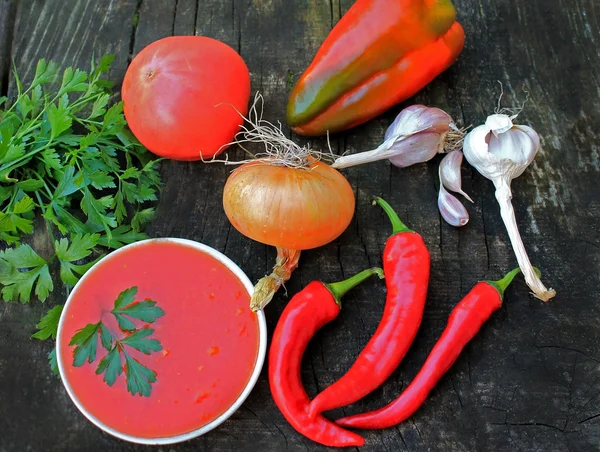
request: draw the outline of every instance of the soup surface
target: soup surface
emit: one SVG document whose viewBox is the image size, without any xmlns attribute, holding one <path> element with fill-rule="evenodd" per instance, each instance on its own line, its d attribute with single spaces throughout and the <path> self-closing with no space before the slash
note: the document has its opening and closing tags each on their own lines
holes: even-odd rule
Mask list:
<svg viewBox="0 0 600 452">
<path fill-rule="evenodd" d="M 65 312 L 57 351 L 65 369 L 66 383 L 77 400 L 92 415 L 107 426 L 125 434 L 145 438 L 169 437 L 192 431 L 214 420 L 235 402 L 251 378 L 259 349 L 259 329 L 257 316 L 249 309 L 249 295 L 243 284 L 226 266 L 210 255 L 200 250 L 168 240 L 143 243 L 108 256 L 82 279 Z M 164 315 L 148 326 L 155 330 L 151 337 L 160 340 L 163 350 L 147 355 L 129 348 L 127 352 L 142 364 L 158 373 L 149 398 L 128 393 L 125 373 L 119 375 L 111 388 L 103 380 L 103 376 L 95 373 L 100 361 L 107 353 L 98 340 L 96 361 L 73 367 L 73 347 L 68 344 L 77 330 L 101 320 L 115 337 L 123 338 L 127 333 L 121 331 L 111 310 L 118 295 L 124 290 L 134 286 L 138 288 L 136 302 L 151 298 L 164 311 Z M 136 327 L 144 327 L 145 322 L 134 320 Z"/>
</svg>

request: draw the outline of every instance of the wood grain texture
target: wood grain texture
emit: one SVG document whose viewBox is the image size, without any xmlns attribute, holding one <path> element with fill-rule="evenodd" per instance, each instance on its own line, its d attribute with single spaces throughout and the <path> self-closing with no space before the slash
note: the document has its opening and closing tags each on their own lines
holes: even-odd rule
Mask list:
<svg viewBox="0 0 600 452">
<path fill-rule="evenodd" d="M 454 0 L 468 39 L 460 60 L 415 97 L 365 125 L 330 139 L 335 153 L 374 149 L 397 112 L 414 102 L 444 108 L 463 126 L 479 124 L 495 109 L 502 82 L 505 106 L 517 105 L 530 97 L 517 122 L 531 125 L 541 134 L 544 150 L 525 174 L 514 182 L 514 206 L 526 247 L 544 275 L 543 280 L 558 290 L 558 297 L 547 305 L 529 296 L 521 279 L 507 292 L 505 306 L 490 320 L 416 414 L 397 428 L 366 433 L 364 451 L 595 451 L 600 445 L 600 296 L 600 193 L 597 182 L 600 175 L 600 77 L 596 71 L 600 64 L 600 4 L 594 0 Z M 152 41 L 168 35 L 205 35 L 224 41 L 240 52 L 251 70 L 252 89 L 265 97 L 265 117 L 271 121 L 283 120 L 290 84 L 301 75 L 329 31 L 354 2 L 350 0 L 44 0 L 17 1 L 13 40 L 5 38 L 11 0 L 0 0 L 0 65 L 12 53 L 18 70 L 30 78 L 37 58 L 54 58 L 62 65 L 87 66 L 91 53 L 116 53 L 111 79 L 119 85 L 130 58 Z M 401 366 L 382 387 L 356 405 L 331 412 L 332 417 L 376 408 L 396 397 L 417 372 L 443 328 L 453 306 L 478 280 L 499 277 L 516 264 L 489 181 L 467 166 L 463 167 L 463 187 L 475 200 L 469 225 L 459 231 L 442 222 L 436 207 L 438 158 L 431 163 L 400 170 L 383 161 L 344 171 L 355 191 L 358 207 L 353 223 L 335 243 L 302 254 L 301 264 L 286 288 L 291 295 L 313 280 L 338 281 L 368 266 L 381 265 L 381 252 L 391 228 L 381 211 L 369 204 L 375 194 L 389 201 L 408 225 L 423 234 L 432 256 L 431 282 L 424 320 L 413 347 Z M 45 356 L 51 345 L 28 340 L 36 322 L 49 306 L 64 301 L 65 293 L 58 290 L 45 305 L 0 305 L 0 450 L 74 450 L 139 451 L 147 448 L 123 443 L 100 432 L 80 415 L 59 383 L 48 371 Z M 267 273 L 274 262 L 274 250 L 243 237 L 229 225 L 221 205 L 222 188 L 231 168 L 196 163 L 164 162 L 161 172 L 167 183 L 158 207 L 159 215 L 148 231 L 154 237 L 178 236 L 201 241 L 229 255 L 254 281 Z M 347 295 L 341 316 L 319 333 L 308 349 L 302 369 L 302 378 L 311 397 L 343 375 L 379 324 L 385 297 L 383 283 L 370 281 Z M 229 421 L 202 438 L 163 450 L 225 451 L 240 450 L 281 451 L 327 450 L 298 435 L 279 413 L 271 398 L 265 369 L 247 401 Z M 287 299 L 281 292 L 266 310 L 270 335 Z M 326 139 L 310 139 L 313 147 L 326 149 Z"/>
<path fill-rule="evenodd" d="M 0 95 L 6 95 L 8 87 L 8 77 L 11 64 L 11 53 L 15 13 L 15 2 L 12 0 L 1 0 L 0 3 Z"/>
</svg>

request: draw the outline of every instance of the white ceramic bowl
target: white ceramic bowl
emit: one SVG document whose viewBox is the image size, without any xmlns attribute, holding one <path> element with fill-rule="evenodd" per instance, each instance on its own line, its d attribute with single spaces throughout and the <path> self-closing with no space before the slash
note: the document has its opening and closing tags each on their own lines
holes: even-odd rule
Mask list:
<svg viewBox="0 0 600 452">
<path fill-rule="evenodd" d="M 201 436 L 217 427 L 232 415 L 243 403 L 255 385 L 265 360 L 267 341 L 267 331 L 264 313 L 260 310 L 257 314 L 259 329 L 259 349 L 254 369 L 246 386 L 236 401 L 222 414 L 211 422 L 197 429 L 184 434 L 169 437 L 151 438 L 137 437 L 123 433 L 106 425 L 86 410 L 77 398 L 65 377 L 65 368 L 61 353 L 57 350 L 57 361 L 61 379 L 70 397 L 79 410 L 95 425 L 106 432 L 120 439 L 135 443 L 151 445 L 161 445 L 177 443 Z M 160 238 L 140 241 L 123 247 L 109 254 L 91 268 L 74 287 L 66 302 L 58 325 L 57 344 L 61 342 L 61 333 L 66 313 L 81 282 L 93 272 L 95 267 L 102 262 L 123 251 L 149 242 L 160 241 L 160 242 L 169 241 L 194 248 L 213 257 L 226 266 L 243 284 L 250 296 L 253 292 L 253 284 L 239 267 L 225 255 L 207 245 L 186 239 L 174 238 Z"/>
</svg>

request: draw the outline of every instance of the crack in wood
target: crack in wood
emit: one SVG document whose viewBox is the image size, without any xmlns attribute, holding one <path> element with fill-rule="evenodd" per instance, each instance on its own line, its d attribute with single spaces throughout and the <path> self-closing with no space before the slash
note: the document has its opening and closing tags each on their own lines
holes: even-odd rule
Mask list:
<svg viewBox="0 0 600 452">
<path fill-rule="evenodd" d="M 0 0 L 0 96 L 8 96 L 9 87 L 10 71 L 12 64 L 12 46 L 14 38 L 14 32 L 16 17 L 16 6 L 12 1 Z"/>
<path fill-rule="evenodd" d="M 450 376 L 451 385 L 453 389 L 457 396 L 461 408 L 465 408 L 464 407 L 461 396 L 460 395 L 455 385 L 453 376 Z"/>
<path fill-rule="evenodd" d="M 600 413 L 598 413 L 578 422 L 578 424 L 582 424 L 588 422 L 597 418 L 600 417 Z"/>
<path fill-rule="evenodd" d="M 135 50 L 135 44 L 137 31 L 139 23 L 139 18 L 143 3 L 143 0 L 137 0 L 133 18 L 131 36 L 130 35 L 129 50 L 128 63 L 130 63 L 133 58 Z"/>
<path fill-rule="evenodd" d="M 513 423 L 509 422 L 505 422 L 503 423 L 491 423 L 488 425 L 504 426 L 527 427 L 536 426 L 548 428 L 556 430 L 562 433 L 565 433 L 565 430 L 560 428 L 553 425 L 543 423 L 535 422 Z"/>
<path fill-rule="evenodd" d="M 395 430 L 396 430 L 407 452 L 410 452 L 410 450 L 407 443 L 406 442 L 398 425 L 396 427 L 395 425 Z"/>
<path fill-rule="evenodd" d="M 197 0 L 195 5 L 194 20 L 193 29 L 193 33 L 194 35 L 198 35 L 198 29 L 197 24 L 198 26 L 198 20 L 199 4 L 201 0 Z"/>
<path fill-rule="evenodd" d="M 173 17 L 172 30 L 171 35 L 174 36 L 175 36 L 175 28 L 177 15 L 178 7 L 179 0 L 175 0 L 173 11 Z"/>
</svg>

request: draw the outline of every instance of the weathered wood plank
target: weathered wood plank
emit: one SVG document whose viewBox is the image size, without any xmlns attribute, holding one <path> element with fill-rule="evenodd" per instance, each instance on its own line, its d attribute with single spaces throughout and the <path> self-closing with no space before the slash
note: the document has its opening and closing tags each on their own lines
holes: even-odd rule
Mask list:
<svg viewBox="0 0 600 452">
<path fill-rule="evenodd" d="M 0 3 L 0 95 L 4 95 L 7 93 L 8 85 L 8 79 L 11 57 L 11 52 L 14 22 L 15 16 L 15 2 L 12 0 L 1 0 Z"/>
<path fill-rule="evenodd" d="M 55 2 L 51 1 L 39 2 L 31 0 L 22 0 L 18 5 L 15 34 L 12 50 L 19 75 L 26 81 L 34 75 L 36 61 L 42 58 L 56 61 L 62 69 L 69 66 L 88 68 L 92 57 L 110 53 L 116 55 L 110 75 L 111 80 L 121 81 L 126 68 L 136 4 L 135 0 L 92 2 L 72 0 Z"/>
<path fill-rule="evenodd" d="M 461 125 L 480 124 L 496 105 L 501 81 L 506 92 L 506 106 L 524 101 L 526 85 L 530 99 L 518 121 L 531 124 L 542 136 L 544 149 L 530 169 L 514 183 L 514 203 L 523 238 L 534 262 L 544 271 L 544 280 L 559 290 L 558 298 L 547 306 L 530 297 L 520 280 L 508 291 L 505 306 L 490 321 L 412 419 L 397 428 L 379 432 L 365 432 L 366 450 L 595 450 L 599 434 L 600 378 L 598 371 L 600 333 L 598 295 L 600 260 L 600 198 L 597 187 L 600 165 L 599 77 L 600 5 L 593 0 L 455 0 L 467 37 L 466 49 L 457 63 L 411 100 L 363 126 L 330 138 L 334 153 L 372 149 L 379 144 L 388 125 L 403 106 L 421 103 L 446 109 Z M 45 57 L 85 67 L 92 51 L 117 53 L 112 79 L 119 84 L 129 58 L 155 39 L 173 34 L 209 36 L 224 41 L 240 52 L 251 70 L 253 91 L 260 91 L 265 99 L 265 118 L 283 121 L 288 93 L 332 27 L 354 2 L 350 0 L 243 0 L 93 1 L 20 1 L 12 50 L 19 70 L 29 76 L 37 58 Z M 497 278 L 516 263 L 500 218 L 491 183 L 466 166 L 463 172 L 465 190 L 475 199 L 469 225 L 457 231 L 441 221 L 436 207 L 438 158 L 429 164 L 401 170 L 381 162 L 344 171 L 357 195 L 357 215 L 348 230 L 333 244 L 303 253 L 301 266 L 287 286 L 291 295 L 313 279 L 339 280 L 368 266 L 381 264 L 381 253 L 390 228 L 381 210 L 370 206 L 371 197 L 379 194 L 391 202 L 405 222 L 423 235 L 432 255 L 432 275 L 425 317 L 412 350 L 388 382 L 357 405 L 332 412 L 332 416 L 376 408 L 397 396 L 417 372 L 445 324 L 449 311 L 478 279 Z M 42 449 L 145 450 L 108 437 L 84 420 L 46 369 L 45 346 L 26 341 L 45 306 L 0 306 L 0 450 Z M 179 236 L 202 241 L 228 254 L 254 281 L 267 272 L 274 261 L 274 250 L 247 239 L 230 227 L 221 207 L 221 191 L 230 169 L 219 165 L 165 162 L 162 171 L 167 184 L 159 208 L 159 216 L 149 229 L 152 236 Z M 310 346 L 301 373 L 311 396 L 343 375 L 379 323 L 384 301 L 383 282 L 370 281 L 347 296 L 340 318 L 322 330 Z M 172 448 L 176 450 L 327 450 L 297 435 L 274 406 L 264 371 L 253 393 L 231 420 L 205 437 Z M 287 299 L 279 293 L 266 311 L 270 334 Z M 327 140 L 294 138 L 326 150 Z"/>
</svg>

